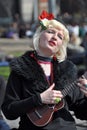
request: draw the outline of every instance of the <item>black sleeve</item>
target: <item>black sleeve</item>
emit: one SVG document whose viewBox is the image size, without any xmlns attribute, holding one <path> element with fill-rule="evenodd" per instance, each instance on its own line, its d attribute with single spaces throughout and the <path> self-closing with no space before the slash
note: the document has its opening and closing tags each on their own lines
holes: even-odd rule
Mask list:
<svg viewBox="0 0 87 130">
<path fill-rule="evenodd" d="M 42 105 L 41 98 L 40 99 L 40 94 L 38 93 L 34 94 L 30 97 L 23 98 L 22 89 L 22 83 L 23 77 L 19 75 L 14 72 L 12 72 L 9 77 L 7 84 L 5 97 L 4 102 L 2 105 L 2 110 L 7 119 L 12 119 L 10 120 L 14 119 L 18 118 L 18 117 L 23 115 L 27 113 L 28 111 L 32 109 L 36 106 L 38 106 Z"/>
</svg>

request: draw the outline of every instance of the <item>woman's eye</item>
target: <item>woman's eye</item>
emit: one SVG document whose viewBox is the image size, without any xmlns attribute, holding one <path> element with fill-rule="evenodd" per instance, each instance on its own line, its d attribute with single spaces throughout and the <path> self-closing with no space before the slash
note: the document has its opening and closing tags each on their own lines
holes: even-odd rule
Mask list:
<svg viewBox="0 0 87 130">
<path fill-rule="evenodd" d="M 56 35 L 54 31 L 52 30 L 48 30 L 47 33 L 55 34 Z M 63 40 L 63 36 L 60 34 L 58 34 L 58 39 L 59 37 L 62 41 Z"/>
<path fill-rule="evenodd" d="M 57 36 L 62 40 L 63 40 L 63 37 L 60 35 Z"/>
<path fill-rule="evenodd" d="M 46 31 L 49 33 L 55 33 L 51 30 Z"/>
</svg>

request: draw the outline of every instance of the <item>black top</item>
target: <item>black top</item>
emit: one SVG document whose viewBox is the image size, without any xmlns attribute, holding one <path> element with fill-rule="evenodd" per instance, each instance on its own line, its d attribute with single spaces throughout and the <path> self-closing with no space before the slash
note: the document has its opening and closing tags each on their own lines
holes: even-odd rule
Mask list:
<svg viewBox="0 0 87 130">
<path fill-rule="evenodd" d="M 29 51 L 31 52 L 26 52 L 24 55 L 19 57 L 12 60 L 10 64 L 11 68 L 11 73 L 9 77 L 7 85 L 5 98 L 4 102 L 2 106 L 2 110 L 6 117 L 7 118 L 11 120 L 13 120 L 19 117 L 20 117 L 20 122 L 19 126 L 20 130 L 27 130 L 31 129 L 38 130 L 58 130 L 56 129 L 63 130 L 76 130 L 75 122 L 72 116 L 69 111 L 69 110 L 73 110 L 78 119 L 87 119 L 87 100 L 86 98 L 76 85 L 74 85 L 74 89 L 70 90 L 68 94 L 65 96 L 64 101 L 64 106 L 57 111 L 53 113 L 52 120 L 52 121 L 45 126 L 43 127 L 38 127 L 33 124 L 29 119 L 27 115 L 27 113 L 35 108 L 40 107 L 41 107 L 42 109 L 43 105 L 41 101 L 40 94 L 41 93 L 49 87 L 45 74 L 41 67 L 38 63 L 37 60 L 37 56 L 35 52 L 33 51 Z M 54 78 L 53 81 L 55 84 L 55 88 L 56 90 L 60 90 L 62 91 L 66 86 L 70 86 L 70 84 L 74 82 L 77 78 L 77 69 L 75 65 L 71 62 L 67 60 L 63 61 L 64 62 L 59 63 L 56 58 L 54 58 L 52 59 L 53 69 L 53 74 Z"/>
</svg>

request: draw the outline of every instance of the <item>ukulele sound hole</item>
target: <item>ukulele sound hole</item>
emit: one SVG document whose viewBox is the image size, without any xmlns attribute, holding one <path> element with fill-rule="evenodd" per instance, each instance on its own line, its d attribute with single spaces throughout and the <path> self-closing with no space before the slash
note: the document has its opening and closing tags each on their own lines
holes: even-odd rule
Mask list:
<svg viewBox="0 0 87 130">
<path fill-rule="evenodd" d="M 38 111 L 36 109 L 35 111 L 36 115 L 40 118 L 42 118 L 42 117 Z"/>
</svg>

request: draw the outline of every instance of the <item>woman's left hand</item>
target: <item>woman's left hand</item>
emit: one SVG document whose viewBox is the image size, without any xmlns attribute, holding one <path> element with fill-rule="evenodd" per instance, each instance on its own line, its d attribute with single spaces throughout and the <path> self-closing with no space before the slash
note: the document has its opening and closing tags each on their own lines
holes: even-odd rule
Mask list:
<svg viewBox="0 0 87 130">
<path fill-rule="evenodd" d="M 81 91 L 83 92 L 86 97 L 87 97 L 87 79 L 83 78 L 80 78 L 78 81 L 77 85 L 79 86 Z"/>
</svg>

